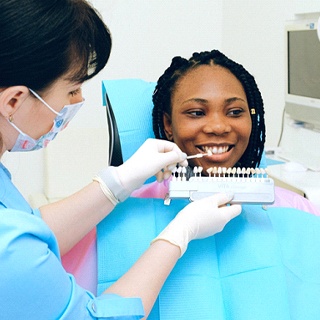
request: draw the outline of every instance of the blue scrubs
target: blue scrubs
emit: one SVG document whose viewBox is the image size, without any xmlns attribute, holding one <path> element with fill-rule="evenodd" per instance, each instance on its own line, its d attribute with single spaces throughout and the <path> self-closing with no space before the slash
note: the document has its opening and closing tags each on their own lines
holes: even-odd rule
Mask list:
<svg viewBox="0 0 320 320">
<path fill-rule="evenodd" d="M 40 217 L 39 210 L 33 210 L 12 183 L 10 174 L 6 168 L 0 163 L 0 276 L 0 319 L 68 319 L 72 320 L 89 319 L 117 319 L 122 320 L 141 319 L 144 315 L 141 299 L 137 298 L 124 298 L 111 294 L 107 294 L 96 297 L 76 284 L 73 276 L 67 273 L 61 265 L 57 240 L 52 232 Z"/>
</svg>

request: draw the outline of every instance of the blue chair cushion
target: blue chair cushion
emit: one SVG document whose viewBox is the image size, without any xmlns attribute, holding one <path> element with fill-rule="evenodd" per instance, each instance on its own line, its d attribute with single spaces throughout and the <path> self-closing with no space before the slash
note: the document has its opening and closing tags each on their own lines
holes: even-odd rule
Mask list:
<svg viewBox="0 0 320 320">
<path fill-rule="evenodd" d="M 108 94 L 116 120 L 121 143 L 121 147 L 124 161 L 128 159 L 143 143 L 148 138 L 154 138 L 152 126 L 152 108 L 153 110 L 152 96 L 156 83 L 152 82 L 148 82 L 138 79 L 122 79 L 118 80 L 106 80 L 102 82 L 103 102 L 106 106 L 106 94 Z"/>
</svg>

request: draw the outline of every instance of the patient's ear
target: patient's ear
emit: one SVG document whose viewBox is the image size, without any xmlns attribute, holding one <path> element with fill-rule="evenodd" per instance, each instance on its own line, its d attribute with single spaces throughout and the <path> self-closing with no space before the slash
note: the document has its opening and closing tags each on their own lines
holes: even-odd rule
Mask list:
<svg viewBox="0 0 320 320">
<path fill-rule="evenodd" d="M 173 141 L 172 126 L 171 116 L 168 113 L 164 113 L 163 116 L 164 129 L 165 133 L 166 136 L 169 141 Z"/>
<path fill-rule="evenodd" d="M 29 94 L 29 90 L 27 87 L 23 86 L 13 86 L 11 87 L 5 88 L 2 92 L 1 90 L 0 99 L 0 113 L 6 118 L 8 118 L 14 114 L 19 108 L 28 96 Z"/>
</svg>

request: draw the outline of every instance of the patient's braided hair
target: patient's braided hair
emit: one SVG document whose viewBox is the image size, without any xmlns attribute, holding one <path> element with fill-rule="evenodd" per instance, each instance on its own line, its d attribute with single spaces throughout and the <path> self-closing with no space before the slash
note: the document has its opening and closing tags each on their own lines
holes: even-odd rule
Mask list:
<svg viewBox="0 0 320 320">
<path fill-rule="evenodd" d="M 252 122 L 252 129 L 248 146 L 246 150 L 235 166 L 240 167 L 257 167 L 260 163 L 265 141 L 265 128 L 263 100 L 254 78 L 243 66 L 233 61 L 217 50 L 209 52 L 194 53 L 189 60 L 179 57 L 174 57 L 169 68 L 165 70 L 164 74 L 159 78 L 153 94 L 153 102 L 154 106 L 152 114 L 153 120 L 153 130 L 156 138 L 167 140 L 164 130 L 163 115 L 165 113 L 171 114 L 171 97 L 179 80 L 191 70 L 196 68 L 201 65 L 218 65 L 227 69 L 239 80 L 243 87 L 246 94 L 247 99 Z"/>
</svg>

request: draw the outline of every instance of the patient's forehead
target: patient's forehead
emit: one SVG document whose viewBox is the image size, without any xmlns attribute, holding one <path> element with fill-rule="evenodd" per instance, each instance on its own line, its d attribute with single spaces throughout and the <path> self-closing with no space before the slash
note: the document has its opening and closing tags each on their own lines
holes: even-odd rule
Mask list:
<svg viewBox="0 0 320 320">
<path fill-rule="evenodd" d="M 179 104 L 183 102 L 183 100 L 194 98 L 208 99 L 209 100 L 220 95 L 227 98 L 238 97 L 246 101 L 247 101 L 244 89 L 240 81 L 226 68 L 216 65 L 202 65 L 192 69 L 183 75 L 177 82 L 171 96 L 171 105 Z"/>
</svg>

